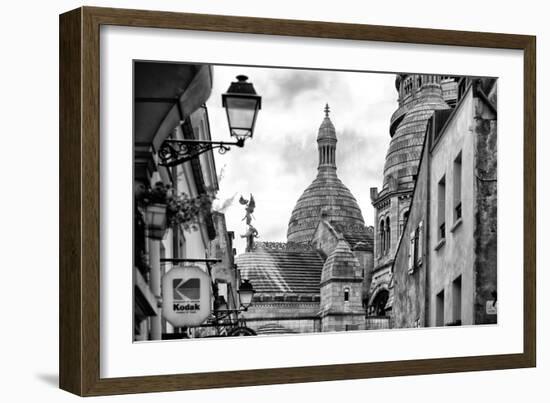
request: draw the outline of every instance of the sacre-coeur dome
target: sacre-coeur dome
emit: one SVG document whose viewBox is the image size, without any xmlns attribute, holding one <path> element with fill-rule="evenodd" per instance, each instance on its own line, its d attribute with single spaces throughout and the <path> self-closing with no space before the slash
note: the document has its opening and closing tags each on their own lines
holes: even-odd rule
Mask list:
<svg viewBox="0 0 550 403">
<path fill-rule="evenodd" d="M 336 171 L 335 155 L 337 139 L 335 128 L 329 117 L 328 104 L 325 108 L 325 117 L 319 129 L 317 140 L 319 156 L 318 175 L 299 198 L 293 210 L 288 224 L 287 237 L 287 242 L 304 243 L 310 242 L 321 218 L 345 227 L 364 227 L 364 221 L 361 211 L 355 198 L 350 191 L 337 176 Z"/>
</svg>

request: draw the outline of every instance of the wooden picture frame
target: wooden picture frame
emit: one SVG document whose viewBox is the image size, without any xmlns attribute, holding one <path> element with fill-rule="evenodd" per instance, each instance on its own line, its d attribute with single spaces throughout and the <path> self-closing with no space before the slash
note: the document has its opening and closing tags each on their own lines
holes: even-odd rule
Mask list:
<svg viewBox="0 0 550 403">
<path fill-rule="evenodd" d="M 534 36 L 320 22 L 287 20 L 87 7 L 82 7 L 60 15 L 60 295 L 60 388 L 84 396 L 291 383 L 426 374 L 532 367 L 536 365 L 536 174 L 536 41 Z M 524 243 L 523 292 L 524 298 L 523 353 L 481 356 L 283 368 L 116 378 L 100 378 L 99 252 L 100 236 L 99 114 L 100 30 L 101 25 L 112 25 L 308 37 L 509 49 L 518 49 L 524 51 Z"/>
</svg>

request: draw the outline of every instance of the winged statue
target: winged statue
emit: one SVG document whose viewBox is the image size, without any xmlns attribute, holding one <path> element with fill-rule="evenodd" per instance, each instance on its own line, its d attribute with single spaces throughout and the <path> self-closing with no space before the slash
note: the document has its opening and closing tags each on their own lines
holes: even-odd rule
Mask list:
<svg viewBox="0 0 550 403">
<path fill-rule="evenodd" d="M 241 195 L 239 200 L 240 204 L 245 205 L 245 215 L 242 220 L 246 220 L 246 224 L 249 225 L 251 224 L 253 218 L 253 213 L 255 209 L 255 202 L 254 198 L 252 194 L 250 194 L 250 198 L 248 200 L 246 199 Z"/>
</svg>

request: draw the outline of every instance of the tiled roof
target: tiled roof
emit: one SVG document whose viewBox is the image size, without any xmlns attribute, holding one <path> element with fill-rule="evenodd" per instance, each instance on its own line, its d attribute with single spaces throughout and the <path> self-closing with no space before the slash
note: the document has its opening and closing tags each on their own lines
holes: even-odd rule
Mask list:
<svg viewBox="0 0 550 403">
<path fill-rule="evenodd" d="M 255 250 L 236 256 L 236 263 L 240 271 L 241 278 L 250 280 L 257 293 L 280 293 L 319 294 L 321 273 L 324 262 L 317 252 L 310 249 L 299 250 L 293 249 L 288 250 L 280 248 L 275 249 L 258 246 Z"/>
<path fill-rule="evenodd" d="M 346 227 L 338 223 L 331 222 L 331 224 L 335 230 L 342 234 L 352 250 L 367 251 L 373 252 L 374 247 L 374 240 L 373 231 L 366 228 L 365 227 L 351 226 Z"/>
<path fill-rule="evenodd" d="M 335 248 L 328 257 L 324 264 L 321 280 L 324 283 L 334 278 L 341 278 L 354 279 L 359 277 L 359 263 L 350 248 L 348 243 L 344 240 L 340 240 Z"/>
</svg>

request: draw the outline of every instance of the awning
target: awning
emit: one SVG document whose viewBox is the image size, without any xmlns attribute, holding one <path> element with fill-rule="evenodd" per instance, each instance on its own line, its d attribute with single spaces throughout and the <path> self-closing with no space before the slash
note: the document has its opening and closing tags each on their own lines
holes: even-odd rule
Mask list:
<svg viewBox="0 0 550 403">
<path fill-rule="evenodd" d="M 144 146 L 152 145 L 154 149 L 158 150 L 161 144 L 178 124 L 205 103 L 211 94 L 212 86 L 212 71 L 210 65 L 202 65 L 178 63 L 144 62 L 140 61 L 134 63 L 134 144 Z"/>
</svg>

